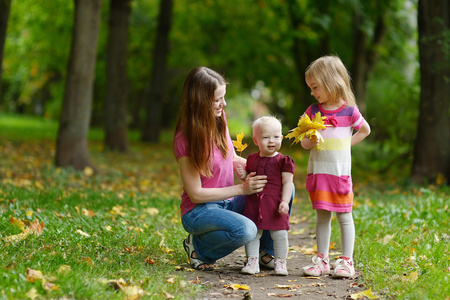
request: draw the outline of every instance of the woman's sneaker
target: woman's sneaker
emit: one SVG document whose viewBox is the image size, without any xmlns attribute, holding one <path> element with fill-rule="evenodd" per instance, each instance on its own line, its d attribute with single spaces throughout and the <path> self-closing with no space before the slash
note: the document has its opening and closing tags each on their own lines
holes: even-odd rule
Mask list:
<svg viewBox="0 0 450 300">
<path fill-rule="evenodd" d="M 353 262 L 352 258 L 348 257 L 341 256 L 334 264 L 335 266 L 333 277 L 338 278 L 350 278 L 354 277 L 355 273 L 354 263 Z"/>
<path fill-rule="evenodd" d="M 248 259 L 247 263 L 245 267 L 241 269 L 240 273 L 244 274 L 248 274 L 251 275 L 256 274 L 260 272 L 259 264 L 259 260 L 258 257 L 248 257 Z"/>
<path fill-rule="evenodd" d="M 269 254 L 265 251 L 264 250 L 260 250 L 259 258 L 259 262 L 260 266 L 262 266 L 270 269 L 274 269 L 274 260 L 273 256 Z M 264 257 L 269 258 L 270 258 L 270 260 L 266 262 L 264 261 Z"/>
<path fill-rule="evenodd" d="M 318 253 L 317 256 L 313 257 L 312 260 L 313 264 L 305 267 L 303 267 L 303 271 L 304 275 L 311 276 L 316 276 L 325 275 L 330 273 L 330 269 L 329 258 L 324 258 L 324 256 L 322 253 Z"/>
<path fill-rule="evenodd" d="M 288 273 L 286 265 L 286 260 L 282 259 L 280 259 L 276 258 L 274 264 L 274 273 L 275 275 L 286 276 L 288 275 Z"/>
</svg>

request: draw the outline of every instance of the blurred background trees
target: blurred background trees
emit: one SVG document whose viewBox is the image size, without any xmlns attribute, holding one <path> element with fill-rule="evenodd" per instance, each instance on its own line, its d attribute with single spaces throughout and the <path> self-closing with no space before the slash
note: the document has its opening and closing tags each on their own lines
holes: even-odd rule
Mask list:
<svg viewBox="0 0 450 300">
<path fill-rule="evenodd" d="M 361 109 L 372 127 L 367 163 L 376 164 L 380 172 L 386 172 L 393 164 L 406 165 L 409 173 L 413 168 L 411 164 L 424 164 L 412 157 L 419 124 L 427 124 L 419 118 L 420 103 L 431 97 L 421 77 L 421 65 L 433 66 L 436 62 L 419 59 L 418 1 L 412 0 L 321 0 L 198 0 L 176 1 L 166 0 L 103 0 L 99 32 L 90 126 L 105 126 L 105 149 L 126 151 L 126 129 L 135 129 L 141 132 L 141 140 L 157 142 L 161 130 L 171 130 L 177 115 L 182 85 L 189 71 L 198 64 L 208 66 L 224 74 L 230 83 L 227 95 L 229 121 L 232 133 L 240 131 L 250 132 L 250 122 L 261 114 L 273 113 L 284 120 L 286 133 L 288 129 L 295 127 L 298 119 L 308 105 L 314 102 L 304 81 L 304 71 L 310 62 L 322 55 L 333 54 L 340 56 L 351 72 L 355 92 Z M 57 0 L 32 0 L 10 1 L 0 0 L 1 5 L 11 5 L 4 54 L 0 101 L 0 112 L 40 115 L 45 118 L 59 119 L 62 111 L 71 41 L 75 1 Z M 434 73 L 446 87 L 441 109 L 434 118 L 440 118 L 440 132 L 448 133 L 449 80 L 447 70 L 450 63 L 449 30 L 449 12 L 447 0 L 433 0 L 426 5 L 425 16 L 430 19 L 437 18 L 442 27 L 430 29 L 430 36 L 420 40 L 422 44 L 436 50 L 441 56 L 438 62 L 442 69 Z M 434 180 L 439 174 L 449 179 L 449 166 L 420 174 L 415 180 Z M 122 147 L 108 140 L 115 132 L 122 137 Z M 126 97 L 126 108 L 113 109 L 110 103 L 121 103 L 120 97 Z M 449 139 L 437 141 L 435 136 L 433 145 L 447 149 Z M 118 129 L 113 126 L 126 123 L 127 128 Z M 448 149 L 446 153 L 437 160 L 449 159 Z M 2 10 L 0 16 L 2 25 L 5 17 Z M 426 134 L 427 125 L 424 131 L 419 131 L 420 136 Z M 417 149 L 423 145 L 418 138 Z"/>
</svg>

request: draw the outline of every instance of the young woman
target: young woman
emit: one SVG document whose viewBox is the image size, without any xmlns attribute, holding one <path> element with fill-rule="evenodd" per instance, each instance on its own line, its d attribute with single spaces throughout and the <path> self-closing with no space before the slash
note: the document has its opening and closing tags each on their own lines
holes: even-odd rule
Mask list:
<svg viewBox="0 0 450 300">
<path fill-rule="evenodd" d="M 253 222 L 242 214 L 245 204 L 245 195 L 257 193 L 262 191 L 267 181 L 265 175 L 256 176 L 254 172 L 249 174 L 242 183 L 234 185 L 234 171 L 237 165 L 245 166 L 246 160 L 236 155 L 228 130 L 224 108 L 226 104 L 225 98 L 227 81 L 215 71 L 205 67 L 197 67 L 190 72 L 184 84 L 181 107 L 174 138 L 174 153 L 179 165 L 183 188 L 182 201 L 180 206 L 183 226 L 189 234 L 183 244 L 192 268 L 199 270 L 213 270 L 216 260 L 225 256 L 254 239 L 258 230 Z"/>
</svg>

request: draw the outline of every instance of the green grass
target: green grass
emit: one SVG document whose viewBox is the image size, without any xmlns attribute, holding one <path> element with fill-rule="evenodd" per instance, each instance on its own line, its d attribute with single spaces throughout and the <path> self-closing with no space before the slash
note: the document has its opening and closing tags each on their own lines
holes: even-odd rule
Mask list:
<svg viewBox="0 0 450 300">
<path fill-rule="evenodd" d="M 401 191 L 397 190 L 387 191 L 380 193 L 372 192 L 354 212 L 356 232 L 356 241 L 355 250 L 357 266 L 363 273 L 365 284 L 374 287 L 383 294 L 389 297 L 397 297 L 403 299 L 447 299 L 450 295 L 450 200 L 450 189 L 446 187 L 438 188 L 433 186 Z"/>
<path fill-rule="evenodd" d="M 137 142 L 138 133 L 132 133 L 131 154 L 101 153 L 102 133 L 98 128 L 90 132 L 91 159 L 100 171 L 95 177 L 87 173 L 53 167 L 53 161 L 57 123 L 34 118 L 0 115 L 0 254 L 0 299 L 22 299 L 34 293 L 45 299 L 61 298 L 80 299 L 124 299 L 124 293 L 103 281 L 123 279 L 127 285 L 140 287 L 144 299 L 166 299 L 169 293 L 177 299 L 189 299 L 202 290 L 200 285 L 185 281 L 185 270 L 179 271 L 177 266 L 187 263 L 181 242 L 186 235 L 180 222 L 179 199 L 181 184 L 170 144 L 171 131 L 163 133 L 164 144 L 147 145 Z M 354 168 L 356 203 L 354 214 L 356 233 L 355 256 L 356 266 L 363 274 L 361 282 L 383 298 L 416 299 L 448 299 L 450 291 L 449 188 L 433 186 L 419 187 L 407 184 L 400 170 L 392 177 L 377 174 L 374 170 Z M 286 141 L 282 151 L 297 160 L 295 182 L 302 213 L 307 214 L 314 224 L 314 216 L 304 189 L 304 180 L 308 154 Z M 22 231 L 10 221 L 11 217 L 26 222 L 37 220 L 45 225 L 43 232 L 38 236 L 32 234 L 22 241 L 15 243 L 6 239 Z M 27 269 L 40 270 L 56 288 L 50 291 L 43 288 L 42 279 L 31 283 L 27 278 Z M 339 227 L 334 220 L 332 240 L 339 244 Z M 59 272 L 62 265 L 70 266 L 70 272 Z M 363 165 L 363 161 L 354 161 L 356 166 Z M 252 151 L 244 150 L 244 157 Z M 364 152 L 364 148 L 353 150 Z M 363 152 L 356 156 L 365 157 Z"/>
</svg>

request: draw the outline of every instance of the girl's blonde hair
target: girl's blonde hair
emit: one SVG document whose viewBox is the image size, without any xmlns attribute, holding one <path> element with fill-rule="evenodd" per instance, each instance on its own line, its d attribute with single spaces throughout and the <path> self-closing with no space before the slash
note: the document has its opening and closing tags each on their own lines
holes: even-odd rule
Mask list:
<svg viewBox="0 0 450 300">
<path fill-rule="evenodd" d="M 253 133 L 253 137 L 257 135 L 259 131 L 261 126 L 266 125 L 272 123 L 276 123 L 280 125 L 280 132 L 282 128 L 282 124 L 281 121 L 277 118 L 273 116 L 262 116 L 254 121 L 252 124 Z"/>
<path fill-rule="evenodd" d="M 180 130 L 185 137 L 189 144 L 190 150 L 189 158 L 194 167 L 198 170 L 201 175 L 212 177 L 211 166 L 214 144 L 216 145 L 224 158 L 227 158 L 228 152 L 228 145 L 226 131 L 226 122 L 223 113 L 220 118 L 215 116 L 213 104 L 214 102 L 214 93 L 217 88 L 228 83 L 223 76 L 211 69 L 206 67 L 197 67 L 191 71 L 184 83 L 182 98 L 182 102 L 175 132 L 175 137 Z"/>
<path fill-rule="evenodd" d="M 351 78 L 346 68 L 340 58 L 336 56 L 323 56 L 312 62 L 307 68 L 305 74 L 305 78 L 310 79 L 314 79 L 318 84 L 326 89 L 331 96 L 333 103 L 337 103 L 341 99 L 345 100 L 349 106 L 357 106 L 355 97 L 351 87 Z"/>
</svg>

